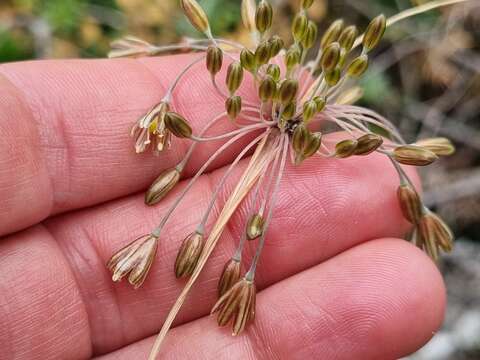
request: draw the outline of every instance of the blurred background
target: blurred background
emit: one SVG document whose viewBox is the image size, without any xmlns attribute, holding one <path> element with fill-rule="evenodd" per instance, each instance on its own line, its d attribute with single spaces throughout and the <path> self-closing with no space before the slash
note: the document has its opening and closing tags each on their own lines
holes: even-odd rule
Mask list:
<svg viewBox="0 0 480 360">
<path fill-rule="evenodd" d="M 427 204 L 441 214 L 453 228 L 458 239 L 454 253 L 446 256 L 439 265 L 445 275 L 449 296 L 448 312 L 444 327 L 427 346 L 408 359 L 417 360 L 447 360 L 480 359 L 480 75 L 480 0 L 471 0 L 465 4 L 431 12 L 405 21 L 388 30 L 383 44 L 376 52 L 376 60 L 362 82 L 365 92 L 362 104 L 372 108 L 395 122 L 408 140 L 433 136 L 449 136 L 457 146 L 457 154 L 430 167 L 422 174 L 425 185 L 425 197 Z M 0 62 L 47 58 L 104 57 L 109 49 L 109 42 L 123 35 L 130 34 L 155 43 L 163 44 L 180 41 L 182 36 L 199 36 L 184 18 L 176 0 L 0 0 Z M 415 0 L 316 0 L 309 14 L 324 30 L 332 20 L 341 17 L 350 22 L 364 27 L 371 18 L 382 12 L 388 16 L 425 1 Z M 214 34 L 247 42 L 249 37 L 241 25 L 239 6 L 241 0 L 199 0 L 210 16 Z M 276 30 L 288 38 L 289 22 L 299 0 L 271 0 L 276 5 Z"/>
</svg>

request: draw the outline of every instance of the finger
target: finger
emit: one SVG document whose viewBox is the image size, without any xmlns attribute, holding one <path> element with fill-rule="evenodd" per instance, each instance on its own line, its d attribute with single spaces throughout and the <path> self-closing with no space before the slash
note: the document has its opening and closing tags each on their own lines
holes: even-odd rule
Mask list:
<svg viewBox="0 0 480 360">
<path fill-rule="evenodd" d="M 287 279 L 259 293 L 257 297 L 257 308 L 255 322 L 248 327 L 243 335 L 232 337 L 229 329 L 219 329 L 211 317 L 202 318 L 174 329 L 168 336 L 161 354 L 162 359 L 286 359 L 369 359 L 394 360 L 410 354 L 427 342 L 441 325 L 445 306 L 445 292 L 442 279 L 435 266 L 418 250 L 406 243 L 390 239 L 382 239 L 358 246 L 322 264 Z M 153 337 L 98 359 L 123 359 L 146 358 L 153 343 Z"/>
<path fill-rule="evenodd" d="M 208 202 L 212 184 L 218 184 L 224 168 L 203 177 L 184 200 L 162 234 L 156 260 L 144 287 L 134 292 L 126 283 L 112 284 L 110 275 L 104 267 L 111 254 L 141 234 L 149 232 L 175 198 L 182 186 L 155 209 L 145 209 L 140 196 L 133 196 L 91 209 L 61 216 L 47 221 L 47 227 L 66 256 L 82 295 L 83 306 L 89 318 L 89 334 L 95 353 L 105 353 L 154 333 L 161 324 L 184 283 L 175 279 L 172 270 L 179 244 L 185 236 L 194 230 Z M 279 199 L 257 276 L 258 286 L 262 288 L 321 262 L 357 244 L 377 237 L 401 235 L 406 228 L 400 214 L 395 194 L 398 179 L 388 163 L 379 154 L 368 157 L 344 161 L 316 159 L 303 168 L 289 167 L 281 187 Z M 202 302 L 188 301 L 175 324 L 180 324 L 207 314 L 216 297 L 216 283 L 224 263 L 232 254 L 243 227 L 243 219 L 234 218 L 195 288 L 202 294 Z M 41 293 L 50 290 L 44 287 L 38 288 L 30 285 L 16 289 L 27 294 L 34 290 Z M 49 259 L 23 256 L 20 264 L 39 261 L 50 264 Z M 244 263 L 246 267 L 257 243 L 250 243 Z M 55 271 L 69 274 L 70 269 L 47 269 L 40 273 L 47 278 L 49 273 Z M 15 314 L 23 309 L 11 308 L 9 320 L 15 328 Z M 239 176 L 240 167 L 226 187 L 227 192 Z M 4 262 L 0 266 L 8 266 L 10 274 L 15 274 L 16 266 Z M 237 211 L 245 216 L 247 203 Z M 66 333 L 72 324 L 68 321 L 63 323 Z M 52 342 L 62 343 L 62 339 L 56 337 Z M 23 336 L 33 336 L 34 329 Z M 40 312 L 43 303 L 36 303 Z M 227 193 L 223 192 L 220 199 L 225 199 Z M 2 247 L 0 243 L 0 258 L 2 258 Z M 382 190 L 375 194 L 373 188 Z M 57 288 L 54 281 L 50 286 Z"/>
<path fill-rule="evenodd" d="M 174 140 L 173 148 L 157 157 L 150 154 L 136 155 L 133 146 L 133 140 L 129 137 L 130 129 L 138 118 L 163 98 L 167 89 L 181 70 L 192 61 L 192 56 L 177 56 L 155 59 L 138 60 L 70 61 L 51 61 L 9 64 L 0 66 L 0 132 L 3 136 L 0 145 L 0 199 L 2 206 L 0 219 L 0 234 L 6 234 L 36 223 L 51 214 L 91 205 L 136 192 L 147 187 L 160 171 L 176 164 L 184 153 L 187 142 Z M 173 96 L 173 108 L 184 115 L 197 131 L 215 116 L 224 111 L 224 100 L 213 90 L 209 76 L 201 62 L 179 84 Z M 193 159 L 185 175 L 191 174 L 219 145 L 219 141 L 204 145 Z M 212 167 L 228 162 L 232 155 L 243 143 L 239 142 Z M 225 118 L 212 132 L 222 133 L 233 127 Z M 245 96 L 250 92 L 248 77 L 242 89 Z M 221 73 L 219 79 L 225 78 Z"/>
</svg>

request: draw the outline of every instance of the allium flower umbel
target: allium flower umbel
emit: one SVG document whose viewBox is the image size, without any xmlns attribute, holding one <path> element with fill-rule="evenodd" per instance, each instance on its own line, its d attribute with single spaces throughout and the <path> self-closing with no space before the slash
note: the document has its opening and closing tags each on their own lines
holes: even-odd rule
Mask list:
<svg viewBox="0 0 480 360">
<path fill-rule="evenodd" d="M 241 139 L 249 139 L 250 143 L 242 148 L 218 182 L 199 222 L 182 244 L 174 268 L 176 276 L 190 278 L 169 315 L 151 353 L 150 359 L 155 359 L 165 336 L 187 295 L 217 243 L 227 223 L 245 196 L 251 196 L 250 209 L 243 221 L 244 231 L 230 260 L 225 266 L 218 288 L 220 298 L 213 310 L 218 313 L 218 323 L 223 326 L 232 321 L 234 334 L 239 334 L 254 317 L 256 288 L 254 282 L 256 269 L 265 243 L 278 196 L 278 191 L 288 160 L 297 166 L 305 166 L 319 158 L 353 158 L 378 153 L 390 160 L 399 177 L 398 198 L 403 215 L 413 228 L 413 242 L 436 260 L 440 251 L 451 251 L 453 242 L 452 233 L 440 218 L 427 209 L 414 185 L 401 165 L 425 166 L 454 152 L 454 146 L 445 138 L 424 139 L 408 144 L 392 123 L 372 110 L 354 105 L 363 96 L 358 80 L 367 71 L 375 49 L 389 26 L 400 20 L 436 7 L 447 5 L 452 1 L 441 0 L 401 13 L 389 20 L 380 14 L 362 31 L 340 19 L 332 23 L 322 35 L 318 33 L 317 26 L 307 15 L 315 0 L 299 0 L 299 8 L 293 19 L 290 40 L 272 33 L 274 8 L 268 0 L 243 0 L 241 6 L 243 24 L 251 34 L 252 44 L 246 45 L 216 37 L 212 34 L 207 14 L 196 0 L 181 0 L 180 5 L 190 22 L 206 38 L 189 40 L 179 45 L 156 46 L 132 37 L 115 42 L 111 57 L 134 56 L 157 56 L 179 51 L 196 53 L 191 63 L 178 71 L 178 75 L 156 104 L 133 125 L 136 152 L 143 152 L 150 147 L 156 152 L 168 150 L 172 136 L 192 143 L 183 159 L 175 166 L 162 172 L 146 193 L 145 201 L 150 207 L 172 193 L 180 179 L 185 167 L 201 142 L 225 140 L 182 189 L 151 235 L 136 240 L 113 256 L 108 265 L 116 282 L 129 273 L 129 281 L 136 287 L 141 285 L 152 263 L 162 230 L 183 198 L 212 162 Z M 197 133 L 170 100 L 178 85 L 195 68 L 203 68 L 211 79 L 212 89 L 224 99 L 225 107 Z M 207 229 L 207 222 L 214 208 L 219 193 L 239 162 L 251 152 L 249 164 L 230 195 L 211 229 Z M 248 77 L 256 86 L 257 102 L 242 98 L 239 91 Z M 242 257 L 247 239 L 258 246 L 253 259 L 247 264 Z M 219 122 L 234 122 L 235 130 L 219 134 L 210 131 Z M 337 137 L 324 136 L 337 131 Z M 247 271 L 242 278 L 244 264 Z"/>
</svg>

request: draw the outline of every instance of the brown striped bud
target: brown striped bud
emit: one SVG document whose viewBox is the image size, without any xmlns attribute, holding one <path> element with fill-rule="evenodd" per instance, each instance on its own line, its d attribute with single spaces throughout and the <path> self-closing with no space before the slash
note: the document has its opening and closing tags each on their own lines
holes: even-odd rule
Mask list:
<svg viewBox="0 0 480 360">
<path fill-rule="evenodd" d="M 229 98 L 225 101 L 225 106 L 227 113 L 232 120 L 236 119 L 239 114 L 240 114 L 242 107 L 242 98 L 239 96 L 233 96 Z"/>
<path fill-rule="evenodd" d="M 223 61 L 223 52 L 219 47 L 215 46 L 209 46 L 207 50 L 206 59 L 206 65 L 209 72 L 214 76 L 221 70 Z"/>
<path fill-rule="evenodd" d="M 288 70 L 290 70 L 296 65 L 300 63 L 301 59 L 301 49 L 296 45 L 292 45 L 287 51 L 285 55 L 285 63 L 287 67 Z"/>
<path fill-rule="evenodd" d="M 243 80 L 243 68 L 240 63 L 241 62 L 232 62 L 228 68 L 227 73 L 226 82 L 228 90 L 229 88 L 230 94 L 234 94 L 237 91 L 241 84 Z"/>
<path fill-rule="evenodd" d="M 453 234 L 449 227 L 436 214 L 429 212 L 422 216 L 419 222 L 418 227 L 420 241 L 418 245 L 420 245 L 434 261 L 438 261 L 439 249 L 448 252 L 453 251 L 453 243 L 454 239 Z"/>
<path fill-rule="evenodd" d="M 352 156 L 354 153 L 358 144 L 357 140 L 353 139 L 348 139 L 340 142 L 336 144 L 335 149 L 335 156 L 339 158 L 346 158 Z"/>
<path fill-rule="evenodd" d="M 210 28 L 207 16 L 203 9 L 196 0 L 181 0 L 181 5 L 185 15 L 186 15 L 192 25 L 199 31 L 206 34 L 210 33 Z"/>
<path fill-rule="evenodd" d="M 337 65 L 340 59 L 340 46 L 336 41 L 328 46 L 327 46 L 324 51 L 321 58 L 320 63 L 324 72 L 329 72 L 333 70 Z"/>
<path fill-rule="evenodd" d="M 262 102 L 266 102 L 270 100 L 274 97 L 276 90 L 276 84 L 272 77 L 268 75 L 260 82 L 258 93 L 259 93 L 259 98 L 260 98 Z"/>
<path fill-rule="evenodd" d="M 422 147 L 434 153 L 438 156 L 448 156 L 452 155 L 455 151 L 455 147 L 449 139 L 441 137 L 436 138 L 430 138 L 417 141 L 414 145 Z"/>
<path fill-rule="evenodd" d="M 322 135 L 322 133 L 318 132 L 317 132 L 310 135 L 307 145 L 304 150 L 303 154 L 304 158 L 308 158 L 316 154 L 319 149 L 321 145 Z"/>
<path fill-rule="evenodd" d="M 313 100 L 314 100 L 317 106 L 317 112 L 319 112 L 323 111 L 326 106 L 326 100 L 325 98 L 320 96 L 316 96 Z"/>
<path fill-rule="evenodd" d="M 292 147 L 295 152 L 299 154 L 303 154 L 306 147 L 309 141 L 310 137 L 310 132 L 306 127 L 305 125 L 301 124 L 299 124 L 295 129 L 293 133 L 292 140 Z"/>
<path fill-rule="evenodd" d="M 368 26 L 365 32 L 362 43 L 365 49 L 369 51 L 376 47 L 382 38 L 385 32 L 386 28 L 386 17 L 382 14 L 372 20 Z"/>
<path fill-rule="evenodd" d="M 157 178 L 151 185 L 147 191 L 145 195 L 145 204 L 151 206 L 156 204 L 162 200 L 178 183 L 180 179 L 180 173 L 177 168 L 171 168 L 161 173 Z"/>
<path fill-rule="evenodd" d="M 369 62 L 368 55 L 363 54 L 365 55 L 361 55 L 353 60 L 347 69 L 347 74 L 352 77 L 357 78 L 363 75 L 368 68 Z"/>
<path fill-rule="evenodd" d="M 190 138 L 192 135 L 192 129 L 186 119 L 179 114 L 174 112 L 167 112 L 165 115 L 165 125 L 170 132 L 175 136 L 181 138 Z"/>
<path fill-rule="evenodd" d="M 284 41 L 277 35 L 273 35 L 268 41 L 269 46 L 270 50 L 270 58 L 272 58 L 278 55 L 283 48 L 284 46 Z"/>
<path fill-rule="evenodd" d="M 420 198 L 417 192 L 409 185 L 400 185 L 397 191 L 397 196 L 400 206 L 402 213 L 406 220 L 413 224 L 417 224 L 422 216 L 422 212 L 423 206 Z"/>
<path fill-rule="evenodd" d="M 341 76 L 341 70 L 338 68 L 336 68 L 330 71 L 325 74 L 325 80 L 328 85 L 328 86 L 332 87 L 336 85 L 337 85 L 340 80 Z"/>
<path fill-rule="evenodd" d="M 255 18 L 256 28 L 260 33 L 264 33 L 265 31 L 269 30 L 272 24 L 273 16 L 273 9 L 270 3 L 264 0 L 261 1 L 256 10 Z"/>
<path fill-rule="evenodd" d="M 296 102 L 290 102 L 285 106 L 283 111 L 282 114 L 282 118 L 287 120 L 291 119 L 295 115 L 297 107 Z"/>
<path fill-rule="evenodd" d="M 266 64 L 270 59 L 271 50 L 270 47 L 269 43 L 266 41 L 262 41 L 258 46 L 255 52 L 255 57 L 256 65 L 259 66 Z"/>
<path fill-rule="evenodd" d="M 418 146 L 410 145 L 404 145 L 394 149 L 393 154 L 396 161 L 400 163 L 405 165 L 422 166 L 426 166 L 432 163 L 438 159 L 437 155 L 430 151 L 424 148 Z"/>
<path fill-rule="evenodd" d="M 232 258 L 225 265 L 220 278 L 218 285 L 218 294 L 219 298 L 223 296 L 226 292 L 232 288 L 232 286 L 238 282 L 241 276 L 241 263 L 239 260 Z"/>
<path fill-rule="evenodd" d="M 291 102 L 296 98 L 298 90 L 298 81 L 291 79 L 287 79 L 281 84 L 279 92 L 279 99 L 282 104 L 285 105 Z"/>
<path fill-rule="evenodd" d="M 298 13 L 295 17 L 292 23 L 292 33 L 294 38 L 298 43 L 303 38 L 306 33 L 308 24 L 308 20 L 307 16 L 303 13 Z"/>
<path fill-rule="evenodd" d="M 344 26 L 344 21 L 341 19 L 334 21 L 330 26 L 325 32 L 321 40 L 321 49 L 324 49 L 329 45 L 337 40 Z"/>
<path fill-rule="evenodd" d="M 241 50 L 240 56 L 240 60 L 242 67 L 246 69 L 248 71 L 252 72 L 254 71 L 256 67 L 255 54 L 249 50 L 245 48 Z"/>
<path fill-rule="evenodd" d="M 339 36 L 338 41 L 342 49 L 343 49 L 348 52 L 352 49 L 354 43 L 358 35 L 358 31 L 356 27 L 354 26 L 348 26 L 341 32 Z"/>
<path fill-rule="evenodd" d="M 302 0 L 301 7 L 302 5 L 302 8 L 306 10 L 310 8 L 313 4 L 314 0 Z"/>
<path fill-rule="evenodd" d="M 309 100 L 303 104 L 303 120 L 307 123 L 314 117 L 317 112 L 317 103 L 313 100 Z"/>
<path fill-rule="evenodd" d="M 318 34 L 318 29 L 317 25 L 313 22 L 309 21 L 306 33 L 305 34 L 301 41 L 301 42 L 305 49 L 309 49 L 313 47 L 317 38 Z"/>
<path fill-rule="evenodd" d="M 203 239 L 203 235 L 198 233 L 199 232 L 194 232 L 185 238 L 178 252 L 175 263 L 174 267 L 174 271 L 176 278 L 188 277 L 192 275 L 198 262 L 200 256 L 203 249 L 204 242 Z"/>
<path fill-rule="evenodd" d="M 275 81 L 278 81 L 280 79 L 281 73 L 280 67 L 276 64 L 269 64 L 267 68 L 266 73 L 272 77 Z"/>
<path fill-rule="evenodd" d="M 241 14 L 243 23 L 245 27 L 248 31 L 252 33 L 256 31 L 255 18 L 256 9 L 256 5 L 255 0 L 242 0 L 241 9 Z"/>
<path fill-rule="evenodd" d="M 248 240 L 254 240 L 262 235 L 264 228 L 264 224 L 265 222 L 263 217 L 259 214 L 254 214 L 249 220 L 247 225 L 246 232 Z"/>
<path fill-rule="evenodd" d="M 374 134 L 369 133 L 371 134 L 366 134 L 357 139 L 358 143 L 354 153 L 356 155 L 368 155 L 370 154 L 379 148 L 383 143 L 383 139 L 381 136 Z"/>
</svg>

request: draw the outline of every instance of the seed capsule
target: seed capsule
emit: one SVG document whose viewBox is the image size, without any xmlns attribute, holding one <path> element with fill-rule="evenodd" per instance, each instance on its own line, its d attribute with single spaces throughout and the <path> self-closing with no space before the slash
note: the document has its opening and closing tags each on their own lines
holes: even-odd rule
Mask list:
<svg viewBox="0 0 480 360">
<path fill-rule="evenodd" d="M 174 112 L 167 112 L 165 115 L 165 125 L 170 132 L 175 136 L 181 138 L 190 138 L 192 135 L 192 130 L 189 124 L 186 119 L 179 114 Z"/>
<path fill-rule="evenodd" d="M 322 135 L 322 133 L 318 132 L 311 134 L 311 135 L 307 144 L 307 145 L 304 150 L 303 154 L 304 158 L 308 158 L 316 154 L 319 149 L 321 145 Z"/>
<path fill-rule="evenodd" d="M 335 151 L 335 153 L 336 157 L 341 158 L 345 158 L 349 157 L 353 155 L 356 149 L 358 144 L 357 140 L 353 139 L 348 139 L 340 142 L 336 144 Z"/>
<path fill-rule="evenodd" d="M 247 225 L 246 232 L 248 240 L 253 240 L 261 236 L 263 232 L 264 226 L 264 218 L 259 214 L 254 214 L 249 220 Z"/>
<path fill-rule="evenodd" d="M 339 61 L 340 57 L 340 45 L 336 42 L 333 43 L 326 47 L 320 61 L 322 68 L 324 72 L 329 72 L 333 70 L 337 65 Z"/>
<path fill-rule="evenodd" d="M 369 51 L 376 47 L 380 41 L 384 34 L 386 29 L 386 17 L 382 14 L 373 19 L 368 26 L 365 32 L 364 37 L 362 43 L 365 49 Z"/>
<path fill-rule="evenodd" d="M 226 82 L 228 90 L 229 88 L 230 94 L 233 94 L 237 91 L 241 84 L 243 80 L 243 68 L 239 62 L 232 62 L 228 68 L 227 73 Z"/>
<path fill-rule="evenodd" d="M 398 198 L 402 213 L 406 220 L 413 224 L 417 224 L 422 216 L 422 210 L 423 206 L 418 194 L 411 186 L 407 185 L 401 185 L 397 190 L 397 198 Z"/>
<path fill-rule="evenodd" d="M 452 155 L 455 151 L 455 147 L 449 139 L 441 137 L 433 138 L 425 139 L 417 141 L 414 145 L 422 147 L 434 153 L 438 156 L 448 156 Z"/>
<path fill-rule="evenodd" d="M 302 124 L 299 124 L 295 129 L 293 133 L 292 140 L 292 146 L 294 151 L 299 154 L 303 154 L 306 147 L 307 147 L 310 137 L 310 133 L 306 126 Z"/>
<path fill-rule="evenodd" d="M 215 46 L 209 46 L 207 50 L 206 61 L 206 65 L 209 72 L 214 76 L 221 70 L 223 61 L 223 52 L 219 47 Z"/>
<path fill-rule="evenodd" d="M 298 13 L 295 17 L 292 23 L 292 32 L 294 39 L 299 43 L 306 33 L 308 24 L 308 20 L 307 16 L 303 13 Z"/>
<path fill-rule="evenodd" d="M 351 50 L 356 39 L 358 35 L 358 31 L 356 27 L 354 26 L 348 26 L 341 32 L 339 36 L 338 41 L 342 49 L 343 49 L 347 52 Z"/>
<path fill-rule="evenodd" d="M 300 48 L 296 45 L 292 45 L 288 50 L 285 56 L 285 63 L 286 65 L 288 70 L 290 70 L 296 65 L 300 63 L 301 59 L 301 52 Z"/>
<path fill-rule="evenodd" d="M 291 102 L 296 98 L 298 90 L 298 81 L 291 79 L 287 79 L 282 83 L 280 88 L 279 93 L 280 102 L 284 105 L 285 105 Z"/>
<path fill-rule="evenodd" d="M 439 158 L 434 153 L 424 148 L 418 146 L 410 145 L 404 145 L 394 149 L 393 154 L 395 160 L 402 164 L 408 165 L 419 166 L 425 166 L 430 164 Z"/>
<path fill-rule="evenodd" d="M 317 112 L 317 103 L 313 100 L 312 100 L 305 102 L 303 105 L 303 120 L 307 123 L 314 117 Z"/>
<path fill-rule="evenodd" d="M 242 67 L 246 69 L 248 71 L 252 72 L 254 71 L 256 67 L 255 54 L 249 50 L 245 48 L 241 50 L 240 56 L 240 60 Z"/>
<path fill-rule="evenodd" d="M 279 80 L 281 75 L 281 71 L 279 66 L 275 64 L 269 64 L 267 68 L 266 73 L 272 77 L 275 81 L 277 81 Z"/>
<path fill-rule="evenodd" d="M 171 168 L 161 173 L 157 178 L 151 185 L 147 191 L 145 195 L 145 204 L 151 206 L 156 204 L 162 200 L 178 183 L 180 179 L 180 172 L 175 168 Z"/>
<path fill-rule="evenodd" d="M 296 102 L 292 102 L 290 103 L 289 103 L 285 106 L 282 114 L 282 118 L 289 120 L 290 119 L 295 115 L 297 106 L 296 107 Z"/>
<path fill-rule="evenodd" d="M 268 42 L 270 50 L 270 58 L 272 58 L 278 55 L 283 48 L 284 46 L 284 42 L 279 36 L 275 35 L 270 38 Z"/>
<path fill-rule="evenodd" d="M 240 114 L 242 107 L 242 98 L 239 96 L 233 96 L 229 98 L 226 101 L 225 105 L 227 113 L 232 120 L 236 119 L 239 114 Z"/>
<path fill-rule="evenodd" d="M 313 22 L 309 21 L 306 33 L 305 34 L 301 41 L 301 42 L 305 49 L 309 49 L 313 47 L 317 38 L 318 34 L 318 29 L 317 25 Z"/>
<path fill-rule="evenodd" d="M 187 17 L 192 25 L 198 30 L 203 33 L 210 33 L 210 28 L 207 16 L 203 9 L 196 0 L 181 0 L 181 5 L 184 12 Z"/>
<path fill-rule="evenodd" d="M 262 41 L 258 46 L 255 52 L 255 57 L 256 65 L 259 66 L 266 64 L 270 59 L 271 52 L 270 45 L 267 41 Z"/>
<path fill-rule="evenodd" d="M 340 80 L 341 76 L 341 70 L 338 68 L 336 68 L 331 71 L 326 73 L 325 76 L 325 80 L 328 85 L 328 86 L 332 87 L 336 85 L 337 85 Z"/>
<path fill-rule="evenodd" d="M 218 296 L 221 297 L 229 290 L 230 290 L 235 283 L 237 283 L 240 278 L 241 274 L 241 265 L 240 261 L 232 258 L 225 265 L 221 276 L 218 285 Z"/>
<path fill-rule="evenodd" d="M 357 147 L 355 150 L 354 154 L 357 155 L 368 155 L 370 154 L 379 148 L 383 143 L 383 139 L 381 136 L 374 134 L 366 134 L 357 139 L 358 143 Z"/>
<path fill-rule="evenodd" d="M 305 8 L 305 10 L 310 8 L 313 4 L 314 0 L 302 0 L 302 1 L 301 5 L 304 10 Z"/>
<path fill-rule="evenodd" d="M 255 0 L 242 0 L 241 9 L 241 14 L 243 23 L 247 30 L 252 33 L 256 31 L 255 18 L 256 7 Z"/>
<path fill-rule="evenodd" d="M 314 100 L 317 106 L 317 112 L 319 112 L 323 111 L 326 105 L 326 99 L 323 97 L 317 96 L 312 100 Z"/>
<path fill-rule="evenodd" d="M 261 33 L 263 33 L 271 28 L 273 17 L 273 9 L 270 3 L 264 0 L 262 0 L 256 9 L 255 20 L 257 30 Z"/>
<path fill-rule="evenodd" d="M 259 98 L 260 98 L 262 102 L 266 102 L 272 99 L 275 94 L 276 88 L 276 84 L 272 77 L 268 75 L 261 81 L 261 82 L 259 86 Z"/>
<path fill-rule="evenodd" d="M 325 32 L 321 40 L 321 49 L 324 49 L 329 45 L 337 40 L 344 26 L 344 21 L 341 19 L 334 21 L 330 26 Z"/>
<path fill-rule="evenodd" d="M 188 277 L 192 275 L 202 251 L 204 242 L 203 239 L 203 235 L 195 232 L 185 238 L 180 248 L 175 262 L 174 271 L 176 278 Z"/>
<path fill-rule="evenodd" d="M 357 78 L 363 75 L 368 68 L 369 61 L 368 59 L 368 55 L 361 55 L 353 60 L 347 69 L 347 74 L 352 77 Z"/>
</svg>

